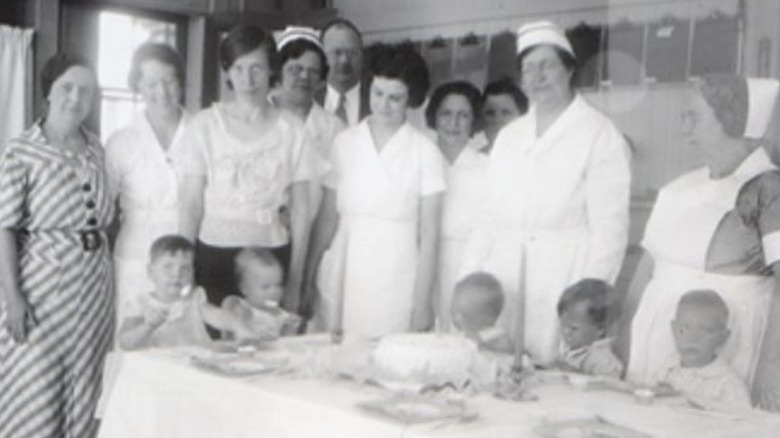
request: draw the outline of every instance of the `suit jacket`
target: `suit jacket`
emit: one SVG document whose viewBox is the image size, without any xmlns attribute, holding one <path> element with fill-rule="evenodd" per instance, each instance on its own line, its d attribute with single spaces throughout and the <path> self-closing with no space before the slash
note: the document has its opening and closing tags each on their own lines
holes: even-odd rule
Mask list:
<svg viewBox="0 0 780 438">
<path fill-rule="evenodd" d="M 369 80 L 364 78 L 359 84 L 360 97 L 358 113 L 358 121 L 360 121 L 368 115 L 370 114 L 369 91 L 370 91 Z M 327 85 L 323 85 L 315 94 L 314 97 L 315 101 L 320 104 L 324 108 L 325 106 L 325 98 L 327 90 Z"/>
</svg>

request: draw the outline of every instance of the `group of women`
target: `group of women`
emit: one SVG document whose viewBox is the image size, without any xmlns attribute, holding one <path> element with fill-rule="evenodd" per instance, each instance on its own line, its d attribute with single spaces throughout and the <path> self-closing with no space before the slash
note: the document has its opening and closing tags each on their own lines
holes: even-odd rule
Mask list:
<svg viewBox="0 0 780 438">
<path fill-rule="evenodd" d="M 503 284 L 507 302 L 500 323 L 521 348 L 541 363 L 555 360 L 559 339 L 555 305 L 565 287 L 586 276 L 615 281 L 627 243 L 630 167 L 626 140 L 616 127 L 572 88 L 577 58 L 561 29 L 548 22 L 536 22 L 518 30 L 518 64 L 522 88 L 532 105 L 525 116 L 483 134 L 489 156 L 474 147 L 475 122 L 485 105 L 489 125 L 523 106 L 522 97 L 499 90 L 485 99 L 467 81 L 441 85 L 429 98 L 425 118 L 436 134 L 434 141 L 407 120 L 407 110 L 425 103 L 429 85 L 425 61 L 408 46 L 389 46 L 377 51 L 368 68 L 371 114 L 351 129 L 312 100 L 329 69 L 316 31 L 290 28 L 276 41 L 263 29 L 244 26 L 231 30 L 221 43 L 219 58 L 233 96 L 191 116 L 180 107 L 184 73 L 179 55 L 165 45 L 145 45 L 135 53 L 129 82 L 147 105 L 137 119 L 111 137 L 104 152 L 95 137 L 83 129 L 97 85 L 93 66 L 78 56 L 58 54 L 45 65 L 41 80 L 47 107 L 44 117 L 6 146 L 0 161 L 0 272 L 3 306 L 0 316 L 0 436 L 93 436 L 96 427 L 92 417 L 100 390 L 101 367 L 113 335 L 114 283 L 106 232 L 118 197 L 120 230 L 113 253 L 119 302 L 148 289 L 144 270 L 149 244 L 161 234 L 181 233 L 197 242 L 196 277 L 214 303 L 237 290 L 232 259 L 246 245 L 270 248 L 288 269 L 284 305 L 312 319 L 312 327 L 368 336 L 449 326 L 448 296 L 458 278 L 476 270 L 493 273 Z M 672 349 L 669 321 L 680 293 L 707 286 L 722 293 L 732 309 L 733 335 L 726 356 L 755 389 L 756 400 L 769 409 L 780 409 L 780 299 L 776 299 L 780 256 L 780 174 L 761 146 L 778 89 L 775 81 L 715 75 L 696 83 L 683 119 L 687 137 L 701 148 L 707 167 L 683 176 L 662 189 L 642 243 L 648 252 L 627 299 L 620 332 L 630 378 L 646 379 L 654 357 Z"/>
</svg>

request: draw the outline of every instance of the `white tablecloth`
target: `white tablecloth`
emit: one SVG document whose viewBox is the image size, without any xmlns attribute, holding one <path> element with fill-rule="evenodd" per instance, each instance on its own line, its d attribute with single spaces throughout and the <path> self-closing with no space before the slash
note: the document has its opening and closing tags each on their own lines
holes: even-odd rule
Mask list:
<svg viewBox="0 0 780 438">
<path fill-rule="evenodd" d="M 365 412 L 355 404 L 380 397 L 387 394 L 383 390 L 346 381 L 305 379 L 271 375 L 238 378 L 221 376 L 198 369 L 189 363 L 185 354 L 174 350 L 152 350 L 125 354 L 102 420 L 100 438 L 159 438 L 340 437 L 414 438 L 433 437 L 511 438 L 536 436 L 531 430 L 546 418 L 592 414 L 599 415 L 614 423 L 628 426 L 655 437 L 775 437 L 780 429 L 779 416 L 767 414 L 748 420 L 682 410 L 657 402 L 652 405 L 639 405 L 630 395 L 607 391 L 577 391 L 561 384 L 545 386 L 535 390 L 541 400 L 534 402 L 509 402 L 496 399 L 488 394 L 476 395 L 470 402 L 479 413 L 479 419 L 469 423 L 437 423 L 406 425 Z"/>
</svg>

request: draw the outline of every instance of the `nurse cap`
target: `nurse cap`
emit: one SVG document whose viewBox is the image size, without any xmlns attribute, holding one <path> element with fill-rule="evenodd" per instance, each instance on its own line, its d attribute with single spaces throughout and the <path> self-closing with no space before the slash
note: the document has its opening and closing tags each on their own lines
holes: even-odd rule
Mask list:
<svg viewBox="0 0 780 438">
<path fill-rule="evenodd" d="M 322 50 L 322 46 L 319 40 L 319 33 L 314 29 L 309 27 L 297 26 L 289 26 L 277 37 L 277 49 L 280 50 L 289 43 L 298 40 L 305 40 L 310 42 Z"/>
<path fill-rule="evenodd" d="M 549 44 L 559 48 L 570 54 L 573 57 L 575 57 L 572 47 L 561 28 L 550 21 L 539 21 L 522 25 L 517 32 L 517 54 L 521 54 L 529 48 L 541 44 Z"/>
<path fill-rule="evenodd" d="M 746 78 L 748 91 L 748 108 L 745 128 L 743 136 L 747 138 L 756 139 L 760 139 L 765 135 L 775 104 L 776 98 L 780 89 L 780 82 L 774 79 L 760 78 Z"/>
</svg>

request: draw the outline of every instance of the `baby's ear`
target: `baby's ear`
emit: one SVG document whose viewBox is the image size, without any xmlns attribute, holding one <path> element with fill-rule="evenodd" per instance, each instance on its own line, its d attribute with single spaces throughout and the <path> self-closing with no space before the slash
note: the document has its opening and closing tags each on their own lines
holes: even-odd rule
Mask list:
<svg viewBox="0 0 780 438">
<path fill-rule="evenodd" d="M 731 330 L 727 329 L 724 329 L 721 342 L 720 345 L 721 346 L 725 345 L 726 343 L 729 339 L 731 335 Z"/>
</svg>

